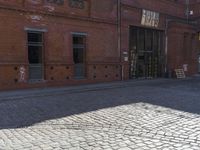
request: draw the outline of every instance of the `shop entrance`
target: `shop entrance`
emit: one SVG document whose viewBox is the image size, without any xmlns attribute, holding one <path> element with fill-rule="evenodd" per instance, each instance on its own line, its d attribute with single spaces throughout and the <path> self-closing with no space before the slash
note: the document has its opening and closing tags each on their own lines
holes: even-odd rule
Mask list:
<svg viewBox="0 0 200 150">
<path fill-rule="evenodd" d="M 149 29 L 136 27 L 130 27 L 130 54 L 129 52 L 130 60 L 130 78 L 154 78 L 159 77 L 162 75 L 162 71 L 164 59 L 163 48 L 163 32 L 158 30 Z"/>
<path fill-rule="evenodd" d="M 29 79 L 30 81 L 41 80 L 43 79 L 43 33 L 41 32 L 35 32 L 29 31 L 27 37 L 28 35 L 28 51 L 29 69 Z"/>
<path fill-rule="evenodd" d="M 73 37 L 73 52 L 74 68 L 74 77 L 78 79 L 81 78 L 85 78 L 86 75 L 85 70 L 85 65 L 86 49 L 86 36 L 84 35 L 74 34 Z"/>
</svg>

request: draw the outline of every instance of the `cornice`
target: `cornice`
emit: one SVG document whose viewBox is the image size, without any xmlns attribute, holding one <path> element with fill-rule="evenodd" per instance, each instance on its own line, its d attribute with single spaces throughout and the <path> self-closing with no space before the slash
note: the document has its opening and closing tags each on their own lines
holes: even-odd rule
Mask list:
<svg viewBox="0 0 200 150">
<path fill-rule="evenodd" d="M 38 14 L 45 16 L 57 17 L 69 19 L 84 21 L 92 22 L 97 23 L 101 23 L 113 25 L 117 25 L 117 18 L 116 21 L 111 21 L 107 19 L 97 18 L 89 17 L 74 15 L 70 15 L 65 13 L 57 12 L 51 12 L 39 10 L 30 9 L 22 8 L 14 6 L 0 5 L 0 10 L 7 10 L 24 13 L 31 14 L 36 14 L 40 15 Z"/>
</svg>

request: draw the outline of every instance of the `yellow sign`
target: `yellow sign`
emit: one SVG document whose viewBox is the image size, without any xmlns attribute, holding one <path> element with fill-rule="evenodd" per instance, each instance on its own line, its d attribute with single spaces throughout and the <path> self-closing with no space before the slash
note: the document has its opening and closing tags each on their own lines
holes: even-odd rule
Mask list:
<svg viewBox="0 0 200 150">
<path fill-rule="evenodd" d="M 141 24 L 147 26 L 154 27 L 158 27 L 159 23 L 159 13 L 147 10 L 145 10 L 143 9 L 142 13 L 142 17 Z"/>
</svg>

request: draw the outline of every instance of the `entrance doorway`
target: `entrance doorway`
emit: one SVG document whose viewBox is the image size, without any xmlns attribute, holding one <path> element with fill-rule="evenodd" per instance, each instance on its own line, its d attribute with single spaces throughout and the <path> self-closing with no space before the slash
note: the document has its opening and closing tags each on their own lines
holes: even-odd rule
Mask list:
<svg viewBox="0 0 200 150">
<path fill-rule="evenodd" d="M 28 52 L 29 70 L 29 80 L 33 81 L 38 80 L 42 80 L 43 78 L 43 33 L 41 32 L 36 32 L 28 31 Z"/>
<path fill-rule="evenodd" d="M 158 30 L 149 29 L 136 27 L 130 27 L 130 74 L 130 78 L 153 78 L 160 77 L 162 74 L 162 67 L 164 62 L 163 45 L 163 32 Z"/>
<path fill-rule="evenodd" d="M 74 34 L 73 37 L 73 52 L 74 68 L 74 77 L 78 79 L 85 78 L 86 75 L 85 70 L 85 65 L 86 49 L 86 36 L 84 35 Z"/>
</svg>

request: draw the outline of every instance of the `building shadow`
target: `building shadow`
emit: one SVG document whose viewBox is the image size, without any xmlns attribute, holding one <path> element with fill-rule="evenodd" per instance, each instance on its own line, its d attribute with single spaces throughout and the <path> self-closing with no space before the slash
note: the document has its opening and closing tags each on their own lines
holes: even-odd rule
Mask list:
<svg viewBox="0 0 200 150">
<path fill-rule="evenodd" d="M 112 108 L 118 106 L 125 105 L 129 105 L 142 102 L 165 107 L 195 114 L 200 114 L 200 78 L 193 78 L 192 79 L 180 80 L 162 80 L 147 82 L 128 84 L 128 81 L 118 86 L 111 88 L 103 88 L 96 90 L 87 91 L 81 92 L 82 91 L 77 91 L 70 93 L 65 92 L 61 93 L 53 94 L 37 97 L 29 97 L 22 99 L 5 101 L 0 103 L 0 129 L 9 129 L 26 127 L 49 120 L 80 114 L 106 108 Z"/>
</svg>

